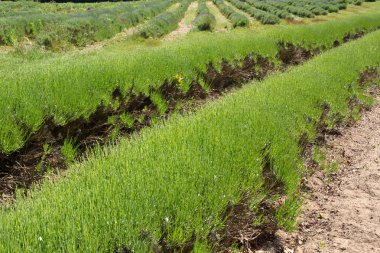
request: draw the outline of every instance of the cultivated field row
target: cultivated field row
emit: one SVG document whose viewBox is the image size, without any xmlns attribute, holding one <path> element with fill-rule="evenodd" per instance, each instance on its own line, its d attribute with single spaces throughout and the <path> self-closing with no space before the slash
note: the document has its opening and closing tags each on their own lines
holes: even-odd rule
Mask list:
<svg viewBox="0 0 380 253">
<path fill-rule="evenodd" d="M 159 1 L 153 0 L 148 1 L 116 3 L 111 6 L 107 3 L 83 4 L 76 5 L 72 4 L 48 4 L 30 3 L 23 5 L 17 2 L 7 2 L 2 5 L 0 11 L 0 44 L 7 45 L 13 45 L 19 43 L 28 44 L 30 40 L 34 41 L 48 49 L 58 50 L 71 44 L 77 46 L 84 46 L 90 43 L 110 38 L 124 30 L 135 26 L 153 18 L 150 24 L 146 26 L 139 31 L 141 35 L 158 36 L 157 34 L 147 34 L 147 30 L 155 24 L 161 33 L 178 23 L 178 17 L 174 20 L 170 20 L 170 15 L 177 16 L 184 13 L 175 8 L 171 11 L 167 11 L 170 7 L 179 3 L 184 8 L 186 8 L 186 1 L 174 0 L 169 0 Z"/>
<path fill-rule="evenodd" d="M 37 190 L 32 191 L 26 199 L 21 198 L 12 205 L 3 205 L 0 210 L 0 250 L 6 252 L 109 252 L 122 251 L 143 252 L 187 249 L 196 252 L 211 252 L 213 247 L 229 247 L 238 239 L 234 237 L 228 238 L 223 226 L 241 203 L 250 207 L 255 221 L 252 228 L 261 236 L 281 227 L 292 228 L 298 210 L 300 181 L 304 168 L 302 158 L 302 143 L 313 142 L 320 133 L 334 126 L 338 117 L 342 122 L 351 117 L 355 110 L 348 101 L 359 101 L 353 106 L 359 106 L 362 101 L 366 103 L 371 99 L 364 96 L 359 83 L 360 74 L 368 66 L 380 66 L 380 32 L 376 31 L 360 39 L 324 53 L 309 62 L 286 73 L 277 73 L 260 83 L 254 83 L 203 107 L 195 113 L 186 117 L 178 116 L 171 117 L 168 121 L 155 127 L 143 129 L 140 135 L 135 135 L 129 140 L 123 140 L 118 146 L 93 150 L 86 161 L 72 165 L 66 176 L 55 182 L 46 182 Z M 340 22 L 328 23 L 303 28 L 303 39 L 307 46 L 308 36 L 306 32 L 329 28 L 329 34 L 335 33 L 333 23 L 346 35 L 345 25 L 355 22 L 368 25 L 367 17 L 360 21 L 356 18 Z M 323 46 L 315 40 L 313 46 Z"/>
<path fill-rule="evenodd" d="M 194 99 L 203 99 L 208 96 L 218 93 L 252 79 L 261 79 L 273 70 L 300 63 L 318 53 L 328 48 L 339 45 L 341 41 L 345 42 L 363 35 L 377 26 L 377 19 L 371 21 L 365 16 L 364 20 L 355 18 L 335 23 L 317 24 L 305 29 L 302 38 L 296 38 L 304 44 L 300 45 L 294 40 L 288 39 L 289 43 L 273 40 L 273 35 L 268 34 L 255 38 L 260 40 L 266 37 L 268 42 L 272 43 L 273 48 L 272 56 L 267 55 L 263 57 L 268 51 L 247 52 L 246 57 L 235 57 L 231 58 L 241 62 L 236 65 L 224 61 L 219 72 L 216 68 L 219 64 L 209 65 L 203 72 L 199 72 L 187 77 L 180 72 L 166 81 L 161 81 L 163 85 L 144 87 L 140 90 L 135 87 L 126 93 L 131 88 L 116 85 L 109 91 L 105 90 L 100 99 L 92 111 L 84 101 L 85 97 L 79 98 L 88 109 L 86 114 L 67 118 L 61 123 L 57 122 L 57 114 L 43 115 L 35 131 L 16 115 L 36 108 L 32 106 L 23 107 L 17 99 L 13 103 L 18 103 L 18 107 L 13 107 L 12 113 L 8 115 L 14 125 L 3 125 L 2 130 L 7 134 L 3 141 L 13 141 L 7 128 L 18 131 L 13 126 L 18 127 L 22 139 L 26 135 L 26 144 L 20 149 L 14 152 L 1 154 L 1 192 L 4 198 L 8 198 L 17 187 L 26 188 L 52 170 L 64 168 L 89 147 L 97 143 L 103 143 L 116 138 L 121 134 L 128 134 L 147 125 L 151 125 L 174 111 L 179 110 L 183 101 Z M 305 39 L 312 35 L 311 31 L 318 33 L 326 29 L 325 25 L 331 29 L 341 29 L 335 31 L 337 37 L 322 41 L 318 47 L 315 40 L 305 43 Z M 64 104 L 61 89 L 61 96 L 57 96 L 57 101 L 61 102 L 60 107 L 65 106 L 75 113 L 72 103 Z M 94 91 L 91 87 L 86 93 L 91 92 L 87 101 L 94 101 Z M 71 100 L 73 94 L 81 95 L 68 88 Z M 98 88 L 105 88 L 105 83 L 98 82 Z M 39 102 L 28 97 L 30 102 Z M 35 89 L 39 95 L 46 95 Z M 355 29 L 352 25 L 362 25 Z M 81 83 L 82 86 L 85 79 L 80 79 Z M 286 31 L 282 36 L 288 36 Z M 26 116 L 31 117 L 30 111 Z M 46 105 L 41 104 L 46 110 Z M 276 36 L 282 34 L 278 32 Z"/>
<path fill-rule="evenodd" d="M 134 93 L 142 92 L 149 95 L 151 88 L 157 88 L 167 81 L 171 82 L 177 79 L 181 79 L 181 89 L 187 91 L 194 80 L 207 88 L 211 84 L 206 82 L 199 73 L 205 73 L 210 63 L 216 70 L 220 70 L 222 60 L 234 65 L 234 61 L 240 62 L 249 55 L 259 55 L 268 59 L 272 63 L 279 66 L 290 59 L 280 59 L 279 50 L 280 43 L 286 47 L 287 43 L 304 48 L 312 53 L 331 48 L 358 35 L 375 30 L 380 24 L 380 17 L 376 14 L 368 14 L 339 20 L 305 26 L 297 26 L 281 27 L 260 33 L 248 33 L 241 31 L 229 34 L 196 34 L 178 42 L 167 43 L 151 48 L 142 48 L 122 53 L 114 54 L 105 52 L 81 57 L 71 56 L 48 59 L 42 62 L 34 61 L 18 66 L 4 67 L 1 71 L 2 92 L 0 96 L 0 104 L 3 109 L 0 113 L 0 117 L 2 124 L 0 131 L 0 151 L 5 155 L 21 148 L 34 132 L 40 129 L 46 118 L 52 118 L 57 125 L 64 125 L 73 120 L 82 117 L 87 118 L 102 103 L 107 106 L 111 101 L 111 94 L 117 87 L 125 94 L 132 89 Z"/>
<path fill-rule="evenodd" d="M 151 37 L 160 37 L 176 29 L 186 10 L 192 0 L 149 0 L 151 1 L 128 2 L 113 4 L 105 3 L 83 4 L 51 4 L 8 2 L 2 2 L 0 9 L 0 45 L 25 45 L 36 44 L 57 51 L 76 46 L 82 47 L 92 43 L 110 38 L 127 29 L 142 25 L 137 34 L 144 38 Z M 339 0 L 320 0 L 316 1 L 306 0 L 299 1 L 283 0 L 279 1 L 265 0 L 213 0 L 219 9 L 231 22 L 234 27 L 247 26 L 249 22 L 248 18 L 235 10 L 224 1 L 227 1 L 234 6 L 264 24 L 274 24 L 279 23 L 281 19 L 311 18 L 345 9 L 353 1 Z M 200 0 L 198 16 L 193 25 L 199 30 L 212 30 L 215 17 L 208 12 L 204 0 Z M 360 4 L 363 0 L 354 0 L 355 4 Z"/>
<path fill-rule="evenodd" d="M 112 92 L 111 101 L 107 104 L 102 102 L 89 116 L 73 119 L 62 125 L 57 124 L 52 117 L 47 118 L 36 132 L 29 132 L 30 136 L 22 148 L 9 154 L 1 154 L 1 169 L 2 173 L 0 187 L 0 192 L 5 200 L 11 197 L 16 188 L 27 188 L 53 170 L 63 170 L 71 163 L 94 145 L 116 140 L 120 136 L 132 134 L 144 127 L 153 125 L 163 118 L 167 118 L 171 114 L 178 111 L 186 111 L 192 108 L 191 104 L 197 104 L 209 97 L 215 98 L 224 92 L 234 87 L 239 87 L 244 83 L 254 79 L 261 80 L 275 70 L 284 70 L 290 66 L 300 64 L 327 48 L 311 48 L 307 49 L 300 45 L 294 45 L 290 43 L 280 42 L 278 46 L 278 51 L 275 59 L 255 54 L 249 55 L 237 63 L 232 64 L 223 60 L 219 72 L 213 65 L 209 65 L 206 70 L 193 80 L 188 89 L 184 90 L 184 78 L 179 74 L 172 81 L 166 80 L 160 87 L 150 87 L 148 93 L 137 92 L 132 89 L 126 94 L 118 87 Z M 342 40 L 346 42 L 361 37 L 364 33 L 359 31 L 354 34 L 346 34 Z M 19 126 L 25 131 L 31 131 L 23 124 Z M 333 47 L 340 46 L 338 38 L 334 43 Z"/>
</svg>

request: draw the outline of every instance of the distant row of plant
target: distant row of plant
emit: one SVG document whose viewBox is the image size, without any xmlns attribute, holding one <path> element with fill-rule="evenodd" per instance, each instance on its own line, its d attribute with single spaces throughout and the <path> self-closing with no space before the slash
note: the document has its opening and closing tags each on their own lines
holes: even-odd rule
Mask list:
<svg viewBox="0 0 380 253">
<path fill-rule="evenodd" d="M 236 7 L 241 10 L 247 13 L 254 18 L 264 24 L 273 24 L 278 23 L 280 19 L 276 16 L 270 13 L 261 10 L 254 7 L 246 2 L 238 0 L 227 0 L 231 3 Z"/>
<path fill-rule="evenodd" d="M 243 27 L 248 25 L 250 23 L 249 22 L 248 18 L 244 15 L 235 11 L 235 10 L 226 4 L 225 3 L 223 0 L 213 0 L 213 2 L 219 9 L 232 23 L 233 27 Z"/>
<path fill-rule="evenodd" d="M 214 15 L 210 13 L 209 9 L 206 4 L 206 1 L 204 0 L 198 0 L 198 9 L 197 16 L 194 21 L 194 26 L 197 30 L 204 31 L 209 30 L 207 31 L 212 31 L 214 28 L 216 21 L 215 17 Z"/>
<path fill-rule="evenodd" d="M 174 10 L 169 10 L 151 19 L 145 24 L 140 29 L 138 34 L 143 38 L 156 37 L 160 37 L 174 30 L 178 27 L 178 24 L 183 17 L 190 4 L 192 0 L 182 0 Z"/>
<path fill-rule="evenodd" d="M 83 3 L 103 3 L 106 1 L 100 0 L 54 0 L 55 3 L 76 3 L 74 4 Z M 30 2 L 43 3 L 50 3 L 54 1 L 48 0 L 7 0 L 9 1 L 20 2 L 24 3 L 26 1 Z M 116 2 L 120 2 L 137 1 L 141 1 L 139 0 L 108 0 L 107 2 L 113 3 Z"/>
<path fill-rule="evenodd" d="M 159 37 L 175 29 L 191 1 L 177 0 L 152 0 L 148 1 L 89 3 L 66 3 L 62 4 L 52 3 L 43 4 L 35 2 L 2 2 L 0 6 L 0 45 L 13 45 L 19 43 L 26 44 L 35 43 L 50 49 L 60 50 L 73 45 L 81 47 L 94 42 L 110 38 L 123 30 L 137 25 L 145 21 L 150 20 L 138 32 L 143 37 Z M 263 24 L 274 24 L 279 23 L 281 19 L 292 19 L 296 17 L 312 18 L 318 15 L 323 15 L 345 9 L 349 3 L 360 5 L 365 0 L 252 0 L 211 0 L 231 22 L 234 27 L 243 27 L 249 25 L 249 20 L 244 12 Z M 216 23 L 215 18 L 210 12 L 206 4 L 206 0 L 199 0 L 199 6 L 197 16 L 193 23 L 196 30 L 212 30 Z M 168 9 L 175 4 L 179 4 L 176 8 Z"/>
<path fill-rule="evenodd" d="M 272 16 L 272 20 L 277 23 L 278 21 L 279 23 L 279 18 L 288 18 L 292 17 L 292 14 L 289 12 L 283 9 L 277 7 L 266 2 L 253 0 L 244 0 L 244 2 L 248 3 L 248 4 L 257 9 L 260 10 L 265 13 L 266 12 L 268 17 Z"/>
<path fill-rule="evenodd" d="M 346 1 L 350 4 L 360 5 L 364 2 L 375 2 L 378 0 L 348 0 Z"/>
<path fill-rule="evenodd" d="M 8 3 L 0 6 L 0 45 L 13 45 L 19 42 L 26 42 L 32 40 L 38 44 L 50 48 L 58 48 L 71 45 L 82 46 L 93 42 L 102 40 L 113 36 L 124 29 L 132 27 L 161 13 L 177 2 L 177 0 L 153 0 L 147 1 L 134 2 L 87 4 L 55 4 L 25 3 Z"/>
<path fill-rule="evenodd" d="M 232 5 L 250 15 L 263 24 L 275 24 L 280 22 L 280 19 L 292 19 L 296 17 L 309 18 L 313 18 L 318 15 L 326 15 L 333 12 L 338 12 L 339 10 L 346 9 L 348 4 L 353 4 L 360 5 L 364 0 L 291 0 L 228 0 Z M 366 0 L 369 2 L 373 2 L 376 0 Z M 223 9 L 221 13 L 225 13 Z M 220 2 L 223 0 L 217 0 Z"/>
<path fill-rule="evenodd" d="M 54 3 L 54 2 L 46 4 L 42 4 L 37 2 L 30 1 L 26 1 L 14 2 L 4 1 L 6 2 L 1 2 L 0 7 L 0 17 L 22 16 L 34 14 L 59 13 L 66 14 L 75 12 L 80 11 L 84 11 L 97 8 L 107 8 L 118 5 L 118 6 L 122 3 L 112 3 L 108 2 L 98 3 Z"/>
</svg>

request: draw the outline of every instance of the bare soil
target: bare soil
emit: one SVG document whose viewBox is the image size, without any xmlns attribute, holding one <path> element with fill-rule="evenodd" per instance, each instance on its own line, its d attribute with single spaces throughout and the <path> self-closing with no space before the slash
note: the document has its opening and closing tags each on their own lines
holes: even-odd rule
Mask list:
<svg viewBox="0 0 380 253">
<path fill-rule="evenodd" d="M 286 24 L 294 24 L 298 25 L 302 24 L 306 24 L 305 20 L 301 18 L 286 18 L 285 20 Z"/>
<path fill-rule="evenodd" d="M 89 53 L 103 48 L 104 47 L 113 43 L 121 41 L 126 38 L 131 37 L 136 33 L 141 24 L 127 29 L 125 29 L 113 37 L 112 38 L 97 42 L 95 42 L 86 46 L 82 49 L 81 50 L 82 53 Z"/>
<path fill-rule="evenodd" d="M 195 17 L 192 13 L 193 11 L 194 10 L 198 8 L 198 2 L 196 1 L 191 3 L 183 18 L 178 25 L 178 28 L 174 31 L 170 33 L 162 39 L 165 41 L 171 41 L 176 39 L 186 34 L 191 31 L 192 27 L 193 27 L 191 23 L 185 21 L 190 18 L 191 21 L 193 21 Z M 191 16 L 191 17 L 188 16 L 192 15 Z"/>
<path fill-rule="evenodd" d="M 351 127 L 339 129 L 340 135 L 331 135 L 326 137 L 326 144 L 324 148 L 327 160 L 331 163 L 337 162 L 339 166 L 339 172 L 328 174 L 318 170 L 307 180 L 306 185 L 311 193 L 304 205 L 304 209 L 299 219 L 299 229 L 292 235 L 281 235 L 288 246 L 287 252 L 303 253 L 320 252 L 332 253 L 337 252 L 369 252 L 373 253 L 380 252 L 380 103 L 380 92 L 378 88 L 371 92 L 376 96 L 378 103 L 368 111 L 364 112 L 361 120 Z"/>
<path fill-rule="evenodd" d="M 0 46 L 0 54 L 6 54 L 10 52 L 14 51 L 14 48 L 10 46 Z"/>
<path fill-rule="evenodd" d="M 216 22 L 214 31 L 212 32 L 227 32 L 227 31 L 232 29 L 232 23 L 223 15 L 215 4 L 211 1 L 207 1 L 206 4 L 209 9 L 210 13 L 216 18 Z"/>
</svg>

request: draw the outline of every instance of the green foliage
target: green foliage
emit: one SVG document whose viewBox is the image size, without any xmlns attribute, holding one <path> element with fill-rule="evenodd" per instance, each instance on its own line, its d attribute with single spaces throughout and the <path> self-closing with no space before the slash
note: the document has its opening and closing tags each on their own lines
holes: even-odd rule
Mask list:
<svg viewBox="0 0 380 253">
<path fill-rule="evenodd" d="M 264 21 L 269 20 L 274 20 L 268 24 L 278 23 L 280 21 L 274 17 L 273 18 L 273 14 L 279 18 L 291 18 L 292 14 L 285 10 L 277 8 L 278 7 L 273 6 L 268 3 L 262 1 L 250 0 L 243 0 L 248 3 L 254 7 L 265 12 L 267 12 L 266 15 L 264 13 L 256 11 L 253 16 L 258 20 L 264 24 L 265 24 L 269 23 Z"/>
<path fill-rule="evenodd" d="M 129 128 L 133 126 L 134 122 L 134 120 L 133 116 L 126 114 L 124 114 L 120 116 L 120 120 L 122 124 Z"/>
<path fill-rule="evenodd" d="M 93 1 L 89 3 L 53 3 L 21 2 L 3 2 L 0 6 L 0 45 L 14 45 L 31 40 L 43 47 L 55 51 L 61 51 L 74 46 L 80 47 L 112 37 L 123 30 L 139 25 L 150 19 L 140 31 L 140 35 L 145 38 L 152 37 L 159 37 L 175 29 L 179 21 L 183 16 L 191 0 L 148 0 L 150 1 L 105 2 L 97 3 Z M 310 18 L 316 15 L 323 15 L 345 9 L 348 3 L 360 5 L 364 0 L 235 0 L 226 0 L 264 24 L 277 24 L 283 18 L 291 19 L 296 16 Z M 194 23 L 197 30 L 212 30 L 215 23 L 215 18 L 208 10 L 204 0 L 200 0 L 200 8 Z M 249 21 L 244 15 L 237 13 L 223 2 L 225 0 L 214 0 L 223 14 L 230 19 L 234 27 L 247 26 Z M 182 6 L 172 11 L 167 11 L 169 7 L 179 2 Z"/>
<path fill-rule="evenodd" d="M 68 164 L 72 164 L 74 161 L 77 154 L 77 147 L 75 147 L 74 141 L 70 139 L 66 139 L 64 142 L 64 143 L 60 150 L 61 153 L 65 159 L 65 162 Z"/>
<path fill-rule="evenodd" d="M 68 121 L 82 116 L 87 118 L 105 98 L 109 98 L 110 92 L 119 86 L 122 91 L 126 92 L 133 87 L 138 92 L 149 93 L 149 86 L 159 87 L 166 80 L 172 80 L 179 72 L 184 81 L 183 87 L 189 87 L 191 81 L 195 79 L 200 71 L 204 71 L 208 63 L 212 62 L 218 68 L 223 58 L 231 62 L 235 59 L 241 59 L 252 53 L 268 56 L 272 61 L 276 61 L 277 47 L 279 42 L 284 41 L 296 44 L 302 44 L 307 47 L 331 48 L 336 40 L 342 40 L 345 35 L 349 33 L 353 34 L 358 30 L 369 32 L 377 28 L 380 24 L 380 16 L 375 13 L 354 16 L 332 21 L 303 26 L 274 27 L 270 30 L 257 33 L 235 30 L 229 33 L 196 33 L 190 34 L 184 40 L 168 43 L 162 43 L 153 47 L 140 47 L 134 50 L 120 51 L 116 54 L 103 51 L 96 54 L 84 55 L 73 54 L 49 59 L 33 60 L 20 64 L 10 65 L 1 69 L 0 81 L 2 89 L 0 95 L 0 120 L 2 124 L 0 130 L 0 148 L 3 152 L 8 153 L 22 147 L 28 137 L 17 122 L 24 122 L 33 132 L 37 131 L 46 117 L 53 116 L 55 121 L 59 124 L 64 124 Z"/>
<path fill-rule="evenodd" d="M 211 246 L 206 244 L 208 243 L 197 241 L 196 241 L 194 245 L 193 251 L 191 252 L 196 253 L 209 253 L 213 252 L 212 247 L 209 247 Z"/>
<path fill-rule="evenodd" d="M 166 102 L 161 96 L 159 93 L 158 93 L 155 92 L 150 94 L 150 99 L 151 99 L 153 103 L 156 107 L 160 115 L 162 115 L 167 111 L 168 107 L 167 103 Z"/>
<path fill-rule="evenodd" d="M 49 155 L 51 152 L 51 148 L 49 144 L 44 144 L 43 147 L 43 154 L 41 158 L 41 161 L 37 164 L 36 168 L 37 172 L 41 172 L 43 168 L 43 164 L 48 154 Z"/>
<path fill-rule="evenodd" d="M 241 27 L 248 26 L 249 22 L 248 18 L 245 16 L 235 11 L 229 6 L 227 6 L 224 2 L 224 0 L 213 0 L 214 4 L 216 4 L 219 9 L 232 23 L 233 27 Z"/>
<path fill-rule="evenodd" d="M 296 227 L 296 220 L 299 213 L 302 202 L 300 199 L 300 197 L 296 194 L 290 196 L 286 199 L 284 204 L 279 207 L 275 215 L 278 226 L 284 228 L 288 231 L 294 230 Z"/>
<path fill-rule="evenodd" d="M 197 30 L 202 31 L 212 31 L 214 28 L 216 21 L 215 17 L 210 12 L 206 4 L 206 1 L 204 0 L 198 0 L 198 9 L 197 16 L 194 21 L 194 26 Z"/>
<path fill-rule="evenodd" d="M 320 149 L 321 148 L 317 146 L 313 148 L 313 153 L 312 153 L 314 161 L 318 164 L 318 169 L 319 169 L 323 171 L 328 175 L 334 173 L 336 173 L 339 169 L 339 165 L 337 161 L 331 161 L 327 160 L 327 159 L 324 152 Z"/>
<path fill-rule="evenodd" d="M 290 69 L 288 73 L 278 73 L 266 79 L 259 85 L 254 83 L 203 107 L 193 114 L 184 117 L 177 115 L 157 127 L 147 129 L 116 146 L 94 150 L 83 163 L 71 165 L 64 179 L 54 182 L 46 181 L 40 188 L 29 193 L 27 197 L 18 199 L 13 205 L 0 207 L 0 252 L 113 252 L 123 249 L 138 253 L 151 251 L 153 246 L 165 235 L 165 241 L 170 245 L 182 245 L 196 234 L 196 252 L 210 252 L 210 247 L 206 246 L 208 236 L 213 229 L 222 227 L 224 220 L 220 217 L 228 205 L 240 202 L 243 193 L 251 193 L 253 197 L 262 192 L 254 183 L 262 180 L 262 151 L 267 143 L 272 143 L 269 150 L 273 167 L 279 180 L 284 183 L 287 200 L 276 211 L 277 223 L 286 228 L 292 228 L 300 204 L 298 196 L 300 181 L 304 170 L 298 142 L 300 135 L 305 132 L 315 133 L 313 124 L 305 122 L 305 118 L 318 118 L 323 111 L 317 104 L 324 100 L 335 113 L 348 114 L 347 98 L 351 96 L 348 85 L 357 80 L 360 72 L 367 66 L 379 65 L 380 59 L 380 31 L 368 35 L 361 39 L 325 53 L 298 67 Z"/>
<path fill-rule="evenodd" d="M 315 16 L 313 13 L 306 9 L 302 7 L 297 6 L 292 3 L 295 3 L 290 1 L 292 0 L 284 0 L 280 1 L 274 0 L 267 0 L 265 1 L 275 7 L 286 11 L 297 16 L 311 18 Z"/>
<path fill-rule="evenodd" d="M 160 37 L 176 29 L 180 20 L 182 19 L 192 0 L 182 0 L 179 5 L 175 10 L 171 11 L 167 11 L 151 19 L 139 29 L 139 35 L 144 38 L 153 38 Z"/>
<path fill-rule="evenodd" d="M 53 2 L 62 3 L 94 3 L 100 3 L 105 1 L 99 0 L 56 0 Z M 128 2 L 129 1 L 137 1 L 135 0 L 109 0 L 109 2 L 119 2 L 124 1 Z M 47 3 L 52 2 L 49 0 L 35 0 L 36 2 Z M 26 0 L 22 0 L 20 1 L 24 1 Z"/>
<path fill-rule="evenodd" d="M 363 0 L 351 0 L 347 2 L 358 6 L 360 6 L 363 2 Z"/>
</svg>

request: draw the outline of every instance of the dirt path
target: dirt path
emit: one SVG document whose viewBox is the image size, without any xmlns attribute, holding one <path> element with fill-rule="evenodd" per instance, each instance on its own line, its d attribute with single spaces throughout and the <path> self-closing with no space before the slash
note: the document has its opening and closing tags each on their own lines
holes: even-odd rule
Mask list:
<svg viewBox="0 0 380 253">
<path fill-rule="evenodd" d="M 8 46 L 0 46 L 0 54 L 8 54 L 10 52 L 14 51 L 14 47 Z"/>
<path fill-rule="evenodd" d="M 183 18 L 178 25 L 178 28 L 174 31 L 170 33 L 163 38 L 164 41 L 171 41 L 176 39 L 186 34 L 191 31 L 192 27 L 192 23 L 196 16 L 198 7 L 198 3 L 199 2 L 195 1 L 190 4 L 190 5 Z"/>
<path fill-rule="evenodd" d="M 232 25 L 230 21 L 222 14 L 214 3 L 210 1 L 209 1 L 205 3 L 209 9 L 210 13 L 215 16 L 216 21 L 215 28 L 215 32 L 225 32 L 232 29 Z"/>
<path fill-rule="evenodd" d="M 113 37 L 112 38 L 103 40 L 104 41 L 95 42 L 92 44 L 86 46 L 82 49 L 80 50 L 82 54 L 83 53 L 89 53 L 100 49 L 107 45 L 111 44 L 115 42 L 118 42 L 129 36 L 132 36 L 135 32 L 138 29 L 135 27 L 131 27 L 133 28 L 125 29 Z"/>
<path fill-rule="evenodd" d="M 257 20 L 252 17 L 247 13 L 241 10 L 236 7 L 231 3 L 228 1 L 224 1 L 225 5 L 229 6 L 231 8 L 236 12 L 244 16 L 249 20 L 249 24 L 248 27 L 256 27 L 262 25 Z"/>
<path fill-rule="evenodd" d="M 312 193 L 304 206 L 304 212 L 300 217 L 299 231 L 287 240 L 294 242 L 288 252 L 302 253 L 323 252 L 329 253 L 340 252 L 358 252 L 375 253 L 380 252 L 380 105 L 379 103 L 370 110 L 366 112 L 355 126 L 342 130 L 342 135 L 328 137 L 327 144 L 325 149 L 328 161 L 335 161 L 339 163 L 340 169 L 336 174 L 332 174 L 330 178 L 318 170 L 309 180 L 307 184 L 311 189 Z M 378 103 L 380 101 L 380 92 L 376 91 Z"/>
</svg>

